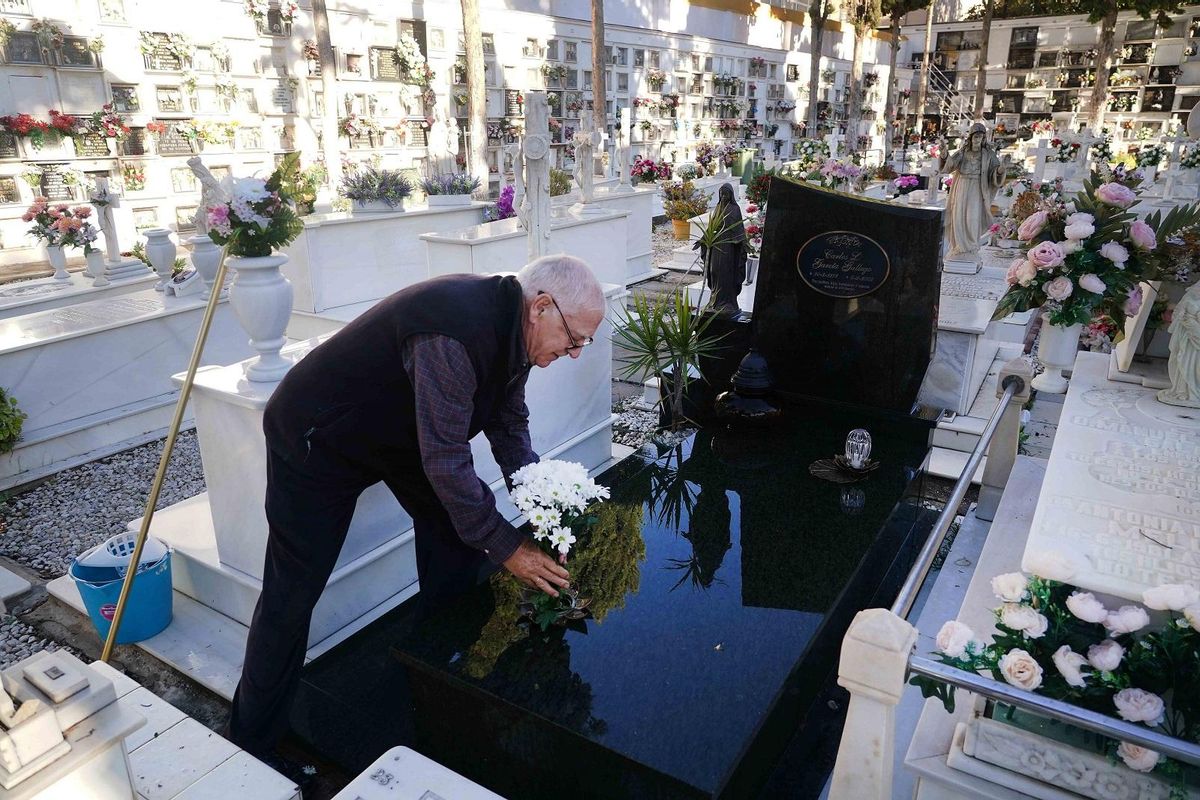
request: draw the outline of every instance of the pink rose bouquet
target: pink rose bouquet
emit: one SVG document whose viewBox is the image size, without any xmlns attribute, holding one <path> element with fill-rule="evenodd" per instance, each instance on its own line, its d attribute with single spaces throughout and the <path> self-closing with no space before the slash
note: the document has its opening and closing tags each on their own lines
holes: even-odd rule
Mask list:
<svg viewBox="0 0 1200 800">
<path fill-rule="evenodd" d="M 1176 240 L 1179 234 L 1200 225 L 1200 204 L 1177 207 L 1164 217 L 1159 211 L 1140 219 L 1128 209 L 1138 201 L 1137 174 L 1102 166 L 1073 198 L 1046 196 L 1020 224 L 1017 238 L 1027 243 L 1024 257 L 1011 265 L 1006 276 L 1009 289 L 998 306 L 994 318 L 1041 307 L 1052 325 L 1087 324 L 1099 316 L 1113 319 L 1120 337 L 1125 318 L 1140 306 L 1140 282 L 1167 278 L 1177 269 L 1163 244 Z"/>
</svg>

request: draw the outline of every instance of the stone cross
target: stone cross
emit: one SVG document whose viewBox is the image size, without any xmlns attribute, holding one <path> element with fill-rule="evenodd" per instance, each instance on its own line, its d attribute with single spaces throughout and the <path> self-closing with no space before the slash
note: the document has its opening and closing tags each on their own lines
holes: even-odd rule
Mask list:
<svg viewBox="0 0 1200 800">
<path fill-rule="evenodd" d="M 593 130 L 593 121 L 590 115 L 584 114 L 581 118 L 580 130 L 574 133 L 572 139 L 575 149 L 574 159 L 575 163 L 574 176 L 580 192 L 580 199 L 582 203 L 591 203 L 594 198 L 594 170 L 593 158 L 600 141 L 600 134 Z"/>
<path fill-rule="evenodd" d="M 829 148 L 830 158 L 834 159 L 838 158 L 840 146 L 840 142 L 845 138 L 842 134 L 835 133 L 826 134 L 825 140 Z"/>
<path fill-rule="evenodd" d="M 121 261 L 120 249 L 113 212 L 113 209 L 120 206 L 120 196 L 108 187 L 108 178 L 100 177 L 96 179 L 96 189 L 92 194 L 91 201 L 97 209 L 97 221 L 105 239 L 106 261 L 114 263 Z"/>
<path fill-rule="evenodd" d="M 1165 180 L 1161 199 L 1154 204 L 1161 207 L 1174 207 L 1177 201 L 1174 198 L 1174 192 L 1176 184 L 1184 177 L 1184 171 L 1177 167 L 1173 167 L 1164 172 Z"/>
<path fill-rule="evenodd" d="M 1043 138 L 1038 141 L 1038 146 L 1028 152 L 1034 158 L 1033 177 L 1035 181 L 1040 182 L 1044 180 L 1046 164 L 1047 160 L 1051 157 L 1056 157 L 1058 153 L 1058 148 L 1051 147 L 1047 138 Z"/>
<path fill-rule="evenodd" d="M 1184 133 L 1178 133 L 1172 137 L 1163 140 L 1164 144 L 1171 143 L 1171 151 L 1168 164 L 1178 165 L 1180 160 L 1180 151 L 1183 145 L 1192 141 L 1191 138 Z"/>
<path fill-rule="evenodd" d="M 527 233 L 527 261 L 532 261 L 548 253 L 551 228 L 551 209 L 549 189 L 550 161 L 549 111 L 545 91 L 531 91 L 526 94 L 525 111 L 525 134 L 520 143 L 514 170 L 523 195 L 517 208 L 518 217 Z"/>
<path fill-rule="evenodd" d="M 1076 136 L 1075 141 L 1080 145 L 1076 161 L 1076 168 L 1077 172 L 1081 177 L 1087 175 L 1089 171 L 1089 152 L 1092 145 L 1103 143 L 1103 137 L 1095 136 L 1090 131 L 1086 131 Z"/>
<path fill-rule="evenodd" d="M 618 186 L 618 191 L 627 191 L 632 189 L 631 180 L 631 170 L 632 166 L 631 155 L 631 143 L 632 109 L 624 106 L 620 111 L 619 127 L 617 133 Z"/>
</svg>

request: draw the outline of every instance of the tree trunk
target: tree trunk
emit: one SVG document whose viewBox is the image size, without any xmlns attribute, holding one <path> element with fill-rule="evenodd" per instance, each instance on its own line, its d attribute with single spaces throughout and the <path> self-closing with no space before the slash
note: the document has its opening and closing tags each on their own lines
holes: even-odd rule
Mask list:
<svg viewBox="0 0 1200 800">
<path fill-rule="evenodd" d="M 897 80 L 897 70 L 898 52 L 900 44 L 900 28 L 901 14 L 893 13 L 891 17 L 890 33 L 892 38 L 889 59 L 888 81 L 885 102 L 885 125 L 884 164 L 890 164 L 893 150 L 893 141 L 895 134 L 896 98 L 898 89 Z"/>
<path fill-rule="evenodd" d="M 478 0 L 461 0 L 466 57 L 466 79 L 468 91 L 468 169 L 471 175 L 480 181 L 479 195 L 486 196 L 489 192 L 489 170 L 487 157 L 485 65 Z"/>
<path fill-rule="evenodd" d="M 863 102 L 863 46 L 867 31 L 865 27 L 855 24 L 854 29 L 854 39 L 848 102 L 847 127 L 846 137 L 847 143 L 847 152 L 853 154 L 859 151 L 858 140 L 861 121 Z"/>
<path fill-rule="evenodd" d="M 994 9 L 994 0 L 986 0 L 983 19 L 979 60 L 977 67 L 976 85 L 974 99 L 974 120 L 984 120 L 984 104 L 986 92 L 988 52 L 990 37 L 990 32 Z"/>
<path fill-rule="evenodd" d="M 603 133 L 607 130 L 606 94 L 605 79 L 605 33 L 603 0 L 591 0 L 592 24 L 592 82 L 593 104 L 593 124 L 595 131 Z M 603 174 L 603 151 L 600 147 L 594 154 L 594 174 Z"/>
<path fill-rule="evenodd" d="M 932 0 L 927 10 L 926 28 L 921 75 L 919 83 L 915 127 L 915 131 L 920 141 L 923 137 L 923 122 L 927 99 L 927 95 L 930 73 L 930 61 L 932 45 L 932 28 L 936 7 L 937 0 Z"/>
<path fill-rule="evenodd" d="M 321 118 L 322 152 L 330 186 L 335 192 L 342 179 L 342 172 L 339 148 L 338 119 L 339 99 L 337 95 L 337 83 L 335 57 L 331 41 L 328 15 L 325 0 L 313 0 L 312 7 L 315 33 L 320 59 L 321 78 L 324 110 Z"/>
<path fill-rule="evenodd" d="M 817 11 L 810 15 L 812 29 L 810 47 L 810 66 L 809 93 L 806 135 L 810 138 L 819 138 L 818 123 L 818 107 L 821 66 L 822 44 L 824 29 L 827 16 L 828 6 L 825 0 L 821 0 L 817 7 Z"/>
<path fill-rule="evenodd" d="M 1107 94 L 1110 65 L 1114 48 L 1115 29 L 1118 13 L 1115 1 L 1110 7 L 1102 22 L 1102 26 L 1097 48 L 1096 67 L 1096 77 L 1093 89 L 1088 123 L 1088 127 L 1092 134 L 1098 136 L 1102 129 L 1104 114 L 1107 104 Z"/>
</svg>

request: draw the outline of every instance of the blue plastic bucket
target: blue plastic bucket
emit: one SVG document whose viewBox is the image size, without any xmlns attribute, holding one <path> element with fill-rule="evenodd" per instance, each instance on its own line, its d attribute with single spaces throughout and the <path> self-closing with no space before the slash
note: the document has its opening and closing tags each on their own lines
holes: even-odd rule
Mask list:
<svg viewBox="0 0 1200 800">
<path fill-rule="evenodd" d="M 129 534 L 122 534 L 73 559 L 69 573 L 79 591 L 86 610 L 101 639 L 107 638 L 121 590 L 129 559 L 123 552 Z M 126 644 L 145 640 L 161 632 L 171 623 L 173 612 L 173 600 L 170 550 L 159 544 L 165 552 L 153 561 L 142 559 L 115 643 Z M 92 556 L 104 555 L 107 550 L 109 565 L 97 566 Z M 120 565 L 111 565 L 113 554 L 124 559 Z"/>
</svg>

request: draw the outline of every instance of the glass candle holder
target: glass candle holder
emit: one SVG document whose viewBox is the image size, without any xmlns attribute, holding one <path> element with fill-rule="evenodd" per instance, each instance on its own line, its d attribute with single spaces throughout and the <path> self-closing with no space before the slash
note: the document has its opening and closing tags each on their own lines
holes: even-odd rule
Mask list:
<svg viewBox="0 0 1200 800">
<path fill-rule="evenodd" d="M 863 469 L 867 465 L 872 447 L 871 435 L 864 429 L 855 429 L 850 432 L 846 439 L 844 454 L 847 462 L 852 469 Z"/>
</svg>

